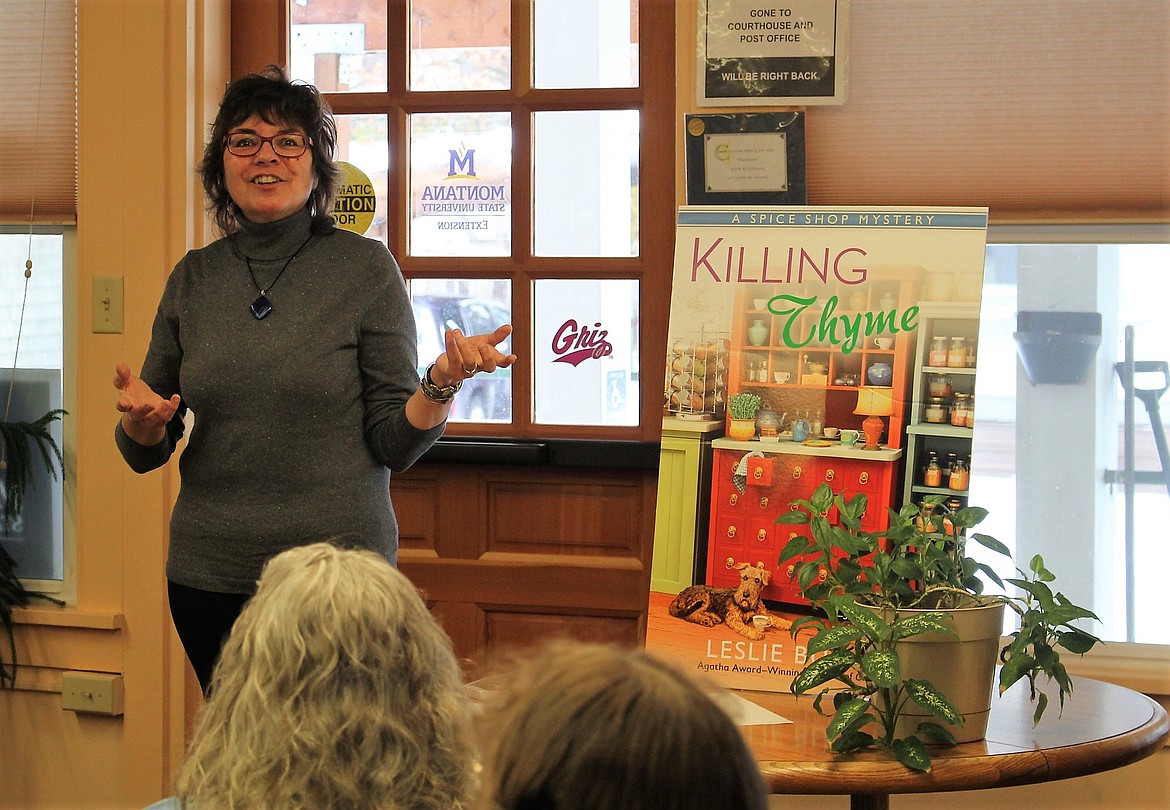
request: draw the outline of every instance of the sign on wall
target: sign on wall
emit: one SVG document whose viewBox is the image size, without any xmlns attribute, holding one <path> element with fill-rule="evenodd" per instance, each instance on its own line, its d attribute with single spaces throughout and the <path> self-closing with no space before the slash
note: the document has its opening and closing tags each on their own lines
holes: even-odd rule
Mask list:
<svg viewBox="0 0 1170 810">
<path fill-rule="evenodd" d="M 807 202 L 804 113 L 797 111 L 775 112 L 691 114 L 685 116 L 687 203 L 693 205 L 803 205 Z"/>
<path fill-rule="evenodd" d="M 766 0 L 699 0 L 697 102 L 700 106 L 725 106 L 830 105 L 846 103 L 849 0 L 791 0 L 773 3 Z"/>
<path fill-rule="evenodd" d="M 338 226 L 363 236 L 373 222 L 376 210 L 376 196 L 374 187 L 368 175 L 354 164 L 339 161 L 338 165 L 341 171 L 337 196 L 334 202 L 333 213 Z"/>
</svg>

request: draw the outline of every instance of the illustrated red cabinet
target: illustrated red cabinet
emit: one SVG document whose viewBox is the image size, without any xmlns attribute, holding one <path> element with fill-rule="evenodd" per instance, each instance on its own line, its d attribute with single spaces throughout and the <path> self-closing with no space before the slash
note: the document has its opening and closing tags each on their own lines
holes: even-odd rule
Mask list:
<svg viewBox="0 0 1170 810">
<path fill-rule="evenodd" d="M 775 524 L 776 517 L 796 498 L 808 498 L 822 482 L 850 497 L 861 492 L 868 496 L 868 507 L 862 528 L 875 532 L 888 524 L 886 508 L 894 503 L 894 489 L 900 450 L 863 451 L 836 446 L 822 450 L 788 442 L 768 444 L 720 439 L 714 441 L 714 467 L 706 584 L 718 587 L 734 587 L 740 581 L 734 566 L 742 562 L 761 563 L 772 572 L 771 582 L 763 592 L 764 599 L 793 604 L 807 604 L 791 579 L 790 565 L 778 568 L 778 555 L 794 532 L 807 531 L 807 526 Z"/>
</svg>

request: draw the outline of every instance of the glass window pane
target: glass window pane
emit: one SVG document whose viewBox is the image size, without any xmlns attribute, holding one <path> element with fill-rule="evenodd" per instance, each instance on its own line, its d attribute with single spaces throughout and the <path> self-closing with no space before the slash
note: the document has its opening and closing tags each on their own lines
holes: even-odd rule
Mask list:
<svg viewBox="0 0 1170 810">
<path fill-rule="evenodd" d="M 373 221 L 363 235 L 379 239 L 389 246 L 387 218 L 389 153 L 388 142 L 387 115 L 336 115 L 338 135 L 338 160 L 352 164 L 368 176 L 374 189 L 376 207 Z M 345 225 L 339 218 L 339 224 Z"/>
<path fill-rule="evenodd" d="M 543 424 L 570 425 L 637 426 L 639 419 L 640 388 L 639 377 L 639 288 L 637 280 L 542 279 L 534 283 L 534 422 Z"/>
<path fill-rule="evenodd" d="M 412 279 L 410 283 L 410 293 L 416 321 L 419 369 L 420 375 L 445 350 L 444 337 L 446 328 L 458 328 L 466 335 L 485 334 L 511 321 L 511 281 L 504 279 Z M 497 422 L 508 423 L 512 421 L 512 385 L 511 368 L 505 368 L 466 380 L 454 400 L 449 418 L 453 422 Z M 511 353 L 511 338 L 499 347 L 506 354 Z"/>
<path fill-rule="evenodd" d="M 1168 363 L 1162 303 L 1170 293 L 1170 244 L 989 244 L 987 254 L 981 312 L 970 503 L 987 507 L 991 513 L 979 529 L 998 538 L 1013 549 L 1016 564 L 1025 568 L 1034 554 L 1041 554 L 1058 578 L 1056 584 L 1072 601 L 1096 611 L 1103 623 L 1084 627 L 1107 641 L 1170 644 L 1170 625 L 1157 619 L 1162 529 L 1170 518 L 1170 500 L 1164 474 L 1170 460 L 1162 458 L 1158 432 L 1166 439 L 1161 410 L 1170 405 L 1170 397 L 1148 394 L 1133 402 L 1135 453 L 1132 525 L 1127 527 L 1124 446 L 1125 394 L 1117 364 L 1123 360 L 1125 327 L 1133 326 L 1135 360 Z M 1102 320 L 1100 345 L 1084 359 L 1084 378 L 1079 382 L 1032 382 L 1020 358 L 1017 315 L 1021 312 L 1099 312 Z M 1169 383 L 1160 366 L 1157 374 L 1135 375 L 1135 388 L 1156 391 Z M 1003 577 L 1013 575 L 1000 556 L 967 547 L 970 554 L 995 567 Z M 1045 332 L 1045 342 L 1065 337 L 1061 332 Z M 1127 578 L 1127 556 L 1133 560 L 1133 579 Z M 1062 362 L 1075 353 L 1064 350 Z"/>
<path fill-rule="evenodd" d="M 509 113 L 468 113 L 416 114 L 410 116 L 410 176 L 409 183 L 411 207 L 409 253 L 416 256 L 507 256 L 511 254 L 511 186 L 512 134 Z"/>
<path fill-rule="evenodd" d="M 292 77 L 312 83 L 323 92 L 385 92 L 387 88 L 387 29 L 384 5 L 379 3 L 339 3 L 334 0 L 289 0 L 290 35 L 290 73 Z"/>
<path fill-rule="evenodd" d="M 638 86 L 638 0 L 534 0 L 534 86 L 544 88 L 633 87 Z"/>
<path fill-rule="evenodd" d="M 412 0 L 410 16 L 410 89 L 414 91 L 468 91 L 506 89 L 510 87 L 511 54 L 510 47 L 511 27 L 509 0 Z"/>
<path fill-rule="evenodd" d="M 573 256 L 628 257 L 638 255 L 639 115 L 635 110 L 541 112 L 534 115 L 534 253 L 540 256 Z"/>
<path fill-rule="evenodd" d="M 34 421 L 62 404 L 64 239 L 61 233 L 29 235 L 27 228 L 24 233 L 0 233 L 0 268 L 19 268 L 18 272 L 0 273 L 0 422 Z M 0 542 L 17 563 L 17 573 L 22 579 L 45 582 L 63 580 L 63 477 L 59 468 L 55 479 L 34 459 L 32 484 L 25 490 L 22 511 L 5 533 L 0 532 Z M 62 422 L 56 420 L 49 428 L 59 447 L 64 447 Z M 32 276 L 26 281 L 23 271 L 27 259 L 33 259 Z M 4 501 L 5 471 L 0 468 L 0 503 Z"/>
<path fill-rule="evenodd" d="M 23 233 L 0 233 L 0 267 L 18 270 L 0 273 L 0 369 L 15 367 L 61 369 L 63 354 L 63 237 L 59 234 L 33 234 L 30 240 L 27 225 Z M 29 258 L 33 261 L 32 275 L 27 279 L 27 300 L 24 269 Z M 19 346 L 17 346 L 17 331 L 20 324 L 22 304 L 25 311 Z M 0 398 L 0 416 L 3 416 L 3 400 Z"/>
</svg>

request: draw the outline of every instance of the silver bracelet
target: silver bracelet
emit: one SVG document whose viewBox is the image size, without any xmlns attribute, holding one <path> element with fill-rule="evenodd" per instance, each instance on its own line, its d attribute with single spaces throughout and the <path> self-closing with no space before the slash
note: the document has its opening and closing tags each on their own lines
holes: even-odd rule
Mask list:
<svg viewBox="0 0 1170 810">
<path fill-rule="evenodd" d="M 448 386 L 439 386 L 432 380 L 432 371 L 435 364 L 431 363 L 426 369 L 425 373 L 420 379 L 420 389 L 424 396 L 430 401 L 437 404 L 449 404 L 462 386 L 462 379 Z"/>
</svg>

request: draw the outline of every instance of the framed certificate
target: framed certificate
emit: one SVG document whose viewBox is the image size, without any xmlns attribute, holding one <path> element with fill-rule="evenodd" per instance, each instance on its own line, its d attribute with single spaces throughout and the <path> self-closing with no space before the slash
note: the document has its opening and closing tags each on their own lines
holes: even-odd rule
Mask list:
<svg viewBox="0 0 1170 810">
<path fill-rule="evenodd" d="M 804 114 L 800 112 L 716 114 L 690 114 L 685 117 L 686 147 L 687 204 L 719 205 L 801 205 L 806 204 Z"/>
</svg>

